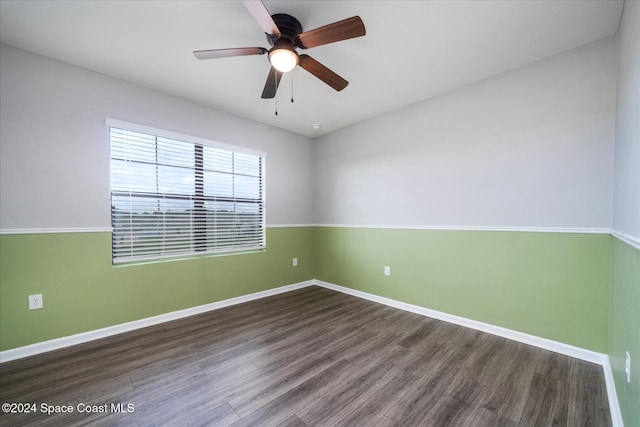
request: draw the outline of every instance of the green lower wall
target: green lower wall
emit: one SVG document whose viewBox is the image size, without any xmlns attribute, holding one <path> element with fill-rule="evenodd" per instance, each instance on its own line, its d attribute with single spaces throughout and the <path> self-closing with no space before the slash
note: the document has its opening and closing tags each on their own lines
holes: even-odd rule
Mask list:
<svg viewBox="0 0 640 427">
<path fill-rule="evenodd" d="M 314 233 L 315 278 L 335 284 L 526 333 L 603 353 L 607 352 L 611 256 L 611 239 L 610 235 L 550 233 L 381 229 L 316 227 Z M 391 276 L 383 275 L 385 265 L 391 266 Z"/>
<path fill-rule="evenodd" d="M 603 353 L 607 352 L 611 261 L 611 237 L 607 235 L 510 232 L 410 230 L 318 227 L 267 228 L 267 250 L 263 252 L 136 265 L 112 266 L 110 258 L 110 233 L 0 235 L 0 351 L 265 290 L 314 278 L 401 301 L 558 341 Z M 27 296 L 34 293 L 44 294 L 44 309 L 30 311 L 27 307 Z M 391 266 L 391 277 L 383 276 L 384 265 Z M 300 259 L 298 268 L 291 265 L 292 257 Z"/>
<path fill-rule="evenodd" d="M 113 266 L 111 262 L 111 233 L 84 233 L 5 235 L 0 236 L 0 351 L 97 329 L 303 281 L 313 279 L 310 251 L 312 228 L 307 227 L 267 228 L 267 249 L 262 252 L 135 265 Z M 44 309 L 28 311 L 28 294 L 43 293 Z M 298 267 L 292 266 L 292 257 L 298 257 Z"/>
<path fill-rule="evenodd" d="M 640 426 L 640 251 L 613 237 L 612 252 L 612 282 L 609 329 L 609 343 L 608 354 L 610 359 L 620 406 L 625 426 Z M 624 371 L 625 361 L 625 350 L 631 354 L 631 383 L 626 383 Z"/>
</svg>

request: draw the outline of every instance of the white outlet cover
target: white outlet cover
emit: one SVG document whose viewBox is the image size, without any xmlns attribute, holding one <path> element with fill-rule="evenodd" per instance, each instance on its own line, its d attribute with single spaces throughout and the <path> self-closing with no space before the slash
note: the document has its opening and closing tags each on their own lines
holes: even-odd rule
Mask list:
<svg viewBox="0 0 640 427">
<path fill-rule="evenodd" d="M 630 383 L 630 367 L 631 361 L 630 354 L 627 350 L 626 355 L 625 362 L 625 366 L 626 382 L 629 383 Z"/>
<path fill-rule="evenodd" d="M 29 303 L 29 308 L 30 310 L 43 308 L 43 298 L 42 294 L 35 294 L 33 295 L 29 295 L 28 299 Z"/>
<path fill-rule="evenodd" d="M 297 258 L 293 258 L 293 266 L 297 266 L 298 264 L 298 260 Z"/>
<path fill-rule="evenodd" d="M 390 266 L 385 266 L 384 268 L 384 272 L 385 276 L 390 276 Z"/>
</svg>

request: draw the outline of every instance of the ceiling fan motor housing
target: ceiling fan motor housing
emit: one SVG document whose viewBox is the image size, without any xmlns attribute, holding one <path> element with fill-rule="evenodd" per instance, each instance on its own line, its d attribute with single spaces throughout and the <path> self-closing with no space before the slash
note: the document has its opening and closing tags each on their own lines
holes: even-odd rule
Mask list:
<svg viewBox="0 0 640 427">
<path fill-rule="evenodd" d="M 280 31 L 281 35 L 265 34 L 269 45 L 273 47 L 279 41 L 283 39 L 289 40 L 295 47 L 305 48 L 297 43 L 296 42 L 297 36 L 303 32 L 301 23 L 293 16 L 286 14 L 275 14 L 271 16 L 274 22 Z"/>
</svg>

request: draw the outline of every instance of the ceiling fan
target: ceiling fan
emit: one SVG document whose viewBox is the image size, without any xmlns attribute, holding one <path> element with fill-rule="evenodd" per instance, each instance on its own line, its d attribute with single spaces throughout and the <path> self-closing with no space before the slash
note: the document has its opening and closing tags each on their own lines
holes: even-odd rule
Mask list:
<svg viewBox="0 0 640 427">
<path fill-rule="evenodd" d="M 274 98 L 283 73 L 290 71 L 298 65 L 324 82 L 337 91 L 344 89 L 348 84 L 346 80 L 322 64 L 306 54 L 298 55 L 296 48 L 306 49 L 366 35 L 365 27 L 360 17 L 356 16 L 332 23 L 309 31 L 303 32 L 300 22 L 295 18 L 287 14 L 277 14 L 271 15 L 261 0 L 242 0 L 243 4 L 266 34 L 267 41 L 272 48 L 252 47 L 204 50 L 194 51 L 195 57 L 202 60 L 227 57 L 268 54 L 271 66 L 261 98 Z"/>
</svg>

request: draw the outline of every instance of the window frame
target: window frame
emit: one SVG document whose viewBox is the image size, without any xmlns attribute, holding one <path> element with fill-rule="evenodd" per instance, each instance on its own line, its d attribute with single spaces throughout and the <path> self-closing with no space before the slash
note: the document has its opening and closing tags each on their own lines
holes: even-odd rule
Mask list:
<svg viewBox="0 0 640 427">
<path fill-rule="evenodd" d="M 146 262 L 152 262 L 208 256 L 215 256 L 264 251 L 266 247 L 266 152 L 166 130 L 110 118 L 106 118 L 107 138 L 109 146 L 109 179 L 110 213 L 112 240 L 111 248 L 112 264 L 116 265 Z M 176 253 L 159 253 L 128 256 L 117 256 L 115 239 L 116 229 L 114 193 L 122 193 L 122 189 L 113 191 L 113 148 L 111 132 L 111 128 L 139 133 L 156 138 L 156 145 L 159 137 L 185 143 L 193 144 L 195 156 L 193 169 L 194 177 L 192 198 L 184 194 L 185 199 L 193 201 L 193 210 L 191 228 L 191 250 L 187 250 Z M 202 241 L 202 233 L 201 220 L 207 216 L 204 206 L 208 198 L 217 199 L 221 196 L 204 196 L 203 167 L 207 166 L 203 154 L 205 147 L 240 154 L 259 157 L 260 161 L 258 190 L 260 190 L 259 205 L 259 235 L 256 239 L 258 245 L 245 247 L 234 245 L 228 248 L 221 248 L 207 249 L 208 238 Z M 233 196 L 229 197 L 236 203 L 242 202 L 240 197 Z M 139 192 L 141 197 L 153 195 L 152 193 L 141 195 L 145 192 Z M 158 199 L 167 193 L 157 192 Z M 243 175 L 234 171 L 231 175 L 236 176 Z M 195 208 L 196 204 L 200 204 L 200 212 Z M 234 221 L 238 214 L 234 211 L 233 217 Z M 156 167 L 163 164 L 156 162 Z M 134 233 L 129 233 L 131 240 Z M 197 162 L 198 156 L 200 160 L 199 166 Z M 129 191 L 130 197 L 134 192 Z"/>
</svg>

